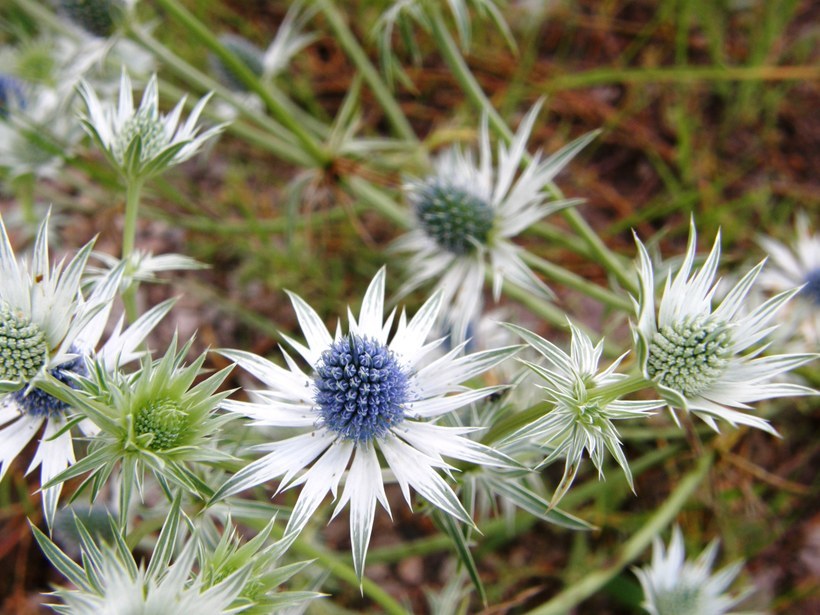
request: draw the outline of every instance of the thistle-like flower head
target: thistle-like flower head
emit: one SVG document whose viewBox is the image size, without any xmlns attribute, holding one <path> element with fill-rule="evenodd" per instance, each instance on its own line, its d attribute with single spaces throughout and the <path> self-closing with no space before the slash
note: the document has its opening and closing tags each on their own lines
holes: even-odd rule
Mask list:
<svg viewBox="0 0 820 615">
<path fill-rule="evenodd" d="M 761 288 L 769 292 L 780 292 L 797 287 L 801 288 L 794 301 L 790 303 L 787 318 L 782 319 L 789 334 L 799 331 L 804 340 L 803 346 L 814 352 L 820 350 L 820 234 L 812 231 L 808 216 L 804 213 L 798 213 L 795 222 L 794 240 L 789 244 L 782 243 L 770 237 L 762 236 L 757 240 L 770 257 L 769 266 L 762 273 L 759 280 Z"/>
<path fill-rule="evenodd" d="M 720 234 L 701 268 L 693 271 L 696 248 L 696 231 L 692 220 L 688 247 L 678 273 L 669 272 L 656 314 L 654 272 L 647 250 L 638 239 L 640 293 L 635 302 L 638 323 L 633 325 L 633 336 L 638 358 L 645 376 L 653 381 L 660 394 L 670 407 L 691 411 L 717 431 L 716 419 L 722 419 L 733 425 L 742 424 L 776 433 L 767 420 L 744 412 L 750 402 L 783 396 L 813 394 L 811 389 L 793 384 L 769 381 L 781 374 L 815 359 L 813 354 L 789 354 L 761 356 L 761 344 L 776 327 L 771 322 L 778 312 L 799 290 L 795 289 L 782 292 L 754 309 L 743 314 L 744 301 L 763 268 L 763 261 L 749 271 L 726 295 L 717 307 L 712 307 L 716 284 L 715 278 L 720 258 Z"/>
<path fill-rule="evenodd" d="M 181 613 L 226 614 L 245 612 L 253 605 L 243 593 L 252 583 L 253 560 L 247 560 L 230 573 L 219 578 L 209 575 L 197 566 L 198 552 L 202 552 L 203 539 L 198 531 L 189 537 L 179 553 L 174 557 L 180 523 L 179 499 L 168 514 L 148 565 L 138 564 L 112 519 L 112 544 L 98 544 L 81 522 L 76 521 L 81 542 L 82 566 L 75 563 L 36 527 L 32 528 L 36 539 L 44 553 L 70 583 L 72 587 L 61 587 L 52 593 L 61 603 L 48 605 L 56 612 L 71 615 L 84 615 L 90 613 L 115 613 L 119 615 L 176 615 Z"/>
<path fill-rule="evenodd" d="M 28 471 L 41 465 L 41 485 L 45 486 L 60 472 L 74 462 L 72 429 L 66 429 L 69 416 L 75 409 L 71 403 L 53 395 L 49 383 L 53 381 L 70 390 L 77 385 L 77 379 L 88 375 L 89 360 L 93 357 L 102 371 L 110 371 L 139 357 L 138 348 L 147 335 L 172 306 L 173 300 L 154 307 L 125 330 L 121 319 L 104 343 L 100 344 L 123 269 L 116 267 L 103 276 L 87 297 L 80 292 L 81 280 L 93 243 L 85 245 L 67 264 L 63 260 L 51 267 L 47 243 L 48 223 L 47 217 L 39 228 L 31 261 L 17 262 L 4 226 L 0 218 L 0 327 L 0 479 L 10 465 L 44 424 L 44 432 Z M 47 523 L 52 523 L 60 492 L 60 485 L 43 489 L 43 502 Z M 93 431 L 93 425 L 81 421 L 77 428 L 86 433 Z"/>
<path fill-rule="evenodd" d="M 145 468 L 151 469 L 156 475 L 178 483 L 196 495 L 200 495 L 193 484 L 185 478 L 184 464 L 191 462 L 205 462 L 230 459 L 229 455 L 209 446 L 217 432 L 230 416 L 216 416 L 215 409 L 229 392 L 215 393 L 231 370 L 232 365 L 193 385 L 207 355 L 202 354 L 188 366 L 184 362 L 192 341 L 178 348 L 175 336 L 163 357 L 155 360 L 147 353 L 142 355 L 140 369 L 130 375 L 117 371 L 109 372 L 94 363 L 87 378 L 79 379 L 77 389 L 61 386 L 53 380 L 48 384 L 49 392 L 70 404 L 95 425 L 98 431 L 90 446 L 88 456 L 53 479 L 54 484 L 89 472 L 101 485 L 119 463 L 124 483 L 120 494 L 127 499 L 120 504 L 121 515 L 127 510 L 127 500 Z"/>
<path fill-rule="evenodd" d="M 87 114 L 83 119 L 83 126 L 101 148 L 113 166 L 125 177 L 132 180 L 140 180 L 162 173 L 168 168 L 191 158 L 207 140 L 222 130 L 224 125 L 215 126 L 199 134 L 197 123 L 210 94 L 202 98 L 194 107 L 185 123 L 180 125 L 180 118 L 185 99 L 181 100 L 168 115 L 160 115 L 156 74 L 151 77 L 145 89 L 139 108 L 135 109 L 133 103 L 132 85 L 127 73 L 122 71 L 118 104 L 100 101 L 88 82 L 82 81 L 78 89 L 87 106 Z"/>
<path fill-rule="evenodd" d="M 527 141 L 540 108 L 539 103 L 526 115 L 509 147 L 499 145 L 496 168 L 490 143 L 487 117 L 483 119 L 480 131 L 480 150 L 477 164 L 471 152 L 454 147 L 444 152 L 436 162 L 435 172 L 426 178 L 408 181 L 405 188 L 416 219 L 415 228 L 394 243 L 395 250 L 410 254 L 407 265 L 410 277 L 399 293 L 403 295 L 431 281 L 442 294 L 445 307 L 446 328 L 452 330 L 455 343 L 465 340 L 469 326 L 481 312 L 485 272 L 490 269 L 493 297 L 497 302 L 506 279 L 520 287 L 549 298 L 551 292 L 522 259 L 522 250 L 510 240 L 548 214 L 576 203 L 568 200 L 552 201 L 545 188 L 569 161 L 594 137 L 594 133 L 583 136 L 543 161 L 538 153 L 525 169 L 518 173 L 525 155 Z"/>
<path fill-rule="evenodd" d="M 570 355 L 549 341 L 517 325 L 507 325 L 547 360 L 545 365 L 521 361 L 543 380 L 539 387 L 543 389 L 553 407 L 544 415 L 506 438 L 509 444 L 525 441 L 545 446 L 549 452 L 540 465 L 546 465 L 558 458 L 565 457 L 565 471 L 550 504 L 555 505 L 570 487 L 578 471 L 585 450 L 602 478 L 604 455 L 607 449 L 622 469 L 630 485 L 634 490 L 631 472 L 613 421 L 627 419 L 644 418 L 663 405 L 661 401 L 643 401 L 621 400 L 617 386 L 629 377 L 615 371 L 623 358 L 619 358 L 604 370 L 599 371 L 599 364 L 603 349 L 603 340 L 595 346 L 585 333 L 570 322 L 572 336 Z"/>
<path fill-rule="evenodd" d="M 686 559 L 683 537 L 680 527 L 676 526 L 673 531 L 671 540 L 667 550 L 658 536 L 654 538 L 652 561 L 648 566 L 633 569 L 640 582 L 644 592 L 643 606 L 650 615 L 725 615 L 749 594 L 748 588 L 737 595 L 728 594 L 726 590 L 741 571 L 743 563 L 739 562 L 726 567 L 713 574 L 711 570 L 717 553 L 718 541 L 713 541 L 694 561 Z"/>
<path fill-rule="evenodd" d="M 519 347 L 507 347 L 461 356 L 463 345 L 430 362 L 424 360 L 443 340 L 427 341 L 442 303 L 440 293 L 429 299 L 409 322 L 403 311 L 394 334 L 390 335 L 396 311 L 383 319 L 385 275 L 384 268 L 375 277 L 366 292 L 358 319 L 348 312 L 349 328 L 344 334 L 339 326 L 332 337 L 317 313 L 295 294 L 290 296 L 307 344 L 285 338 L 310 367 L 306 372 L 286 353 L 287 370 L 253 354 L 236 350 L 220 351 L 267 385 L 268 389 L 252 392 L 252 402 L 225 401 L 223 409 L 253 418 L 255 425 L 301 428 L 305 433 L 262 446 L 270 452 L 235 474 L 214 495 L 216 500 L 280 477 L 279 490 L 304 484 L 286 529 L 285 540 L 296 538 L 329 491 L 335 496 L 343 475 L 346 480 L 335 514 L 351 503 L 350 523 L 354 562 L 358 574 L 362 576 L 377 500 L 388 511 L 378 450 L 409 503 L 411 486 L 434 506 L 463 522 L 472 522 L 456 496 L 436 470 L 451 471 L 443 456 L 483 465 L 506 467 L 516 465 L 510 458 L 463 436 L 472 428 L 440 426 L 424 420 L 442 416 L 487 396 L 500 387 L 470 389 L 460 384 L 479 375 L 514 354 Z"/>
</svg>

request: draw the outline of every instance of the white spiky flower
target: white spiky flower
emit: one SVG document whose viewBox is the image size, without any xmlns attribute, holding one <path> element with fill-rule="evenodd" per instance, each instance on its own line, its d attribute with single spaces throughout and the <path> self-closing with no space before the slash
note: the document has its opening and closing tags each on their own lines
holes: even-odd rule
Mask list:
<svg viewBox="0 0 820 615">
<path fill-rule="evenodd" d="M 665 549 L 661 539 L 656 536 L 653 541 L 653 552 L 651 564 L 633 570 L 640 582 L 644 592 L 644 601 L 642 605 L 650 615 L 728 615 L 731 609 L 747 597 L 751 590 L 745 589 L 735 596 L 725 592 L 741 571 L 744 562 L 737 562 L 726 567 L 713 574 L 711 570 L 716 556 L 719 541 L 714 539 L 694 561 L 686 560 L 683 536 L 679 526 L 674 527 L 668 549 Z"/>
<path fill-rule="evenodd" d="M 49 88 L 26 85 L 16 79 L 0 75 L 0 168 L 5 168 L 10 178 L 32 175 L 36 177 L 54 177 L 66 158 L 70 156 L 74 146 L 83 135 L 79 124 L 67 113 L 58 92 Z"/>
<path fill-rule="evenodd" d="M 618 420 L 644 418 L 663 405 L 662 401 L 621 400 L 622 386 L 630 376 L 615 372 L 625 355 L 618 358 L 606 369 L 598 371 L 603 348 L 603 340 L 595 346 L 586 334 L 570 322 L 571 336 L 570 355 L 537 334 L 511 323 L 508 327 L 519 335 L 548 362 L 546 366 L 527 361 L 521 361 L 544 380 L 538 386 L 546 392 L 553 407 L 546 414 L 509 436 L 506 441 L 511 444 L 523 441 L 539 444 L 550 451 L 538 467 L 544 466 L 561 457 L 565 457 L 565 471 L 552 499 L 551 506 L 555 505 L 571 486 L 586 451 L 602 479 L 604 454 L 608 450 L 625 474 L 630 487 L 634 489 L 631 472 L 613 421 Z"/>
<path fill-rule="evenodd" d="M 460 356 L 463 345 L 428 363 L 428 356 L 443 340 L 427 341 L 442 303 L 440 293 L 429 299 L 409 322 L 402 311 L 394 335 L 389 336 L 396 312 L 383 319 L 385 276 L 384 268 L 370 282 L 357 320 L 348 310 L 349 330 L 344 335 L 339 324 L 333 337 L 315 311 L 296 295 L 290 296 L 307 344 L 285 338 L 310 367 L 304 372 L 285 351 L 287 370 L 251 353 L 230 349 L 221 352 L 263 382 L 269 388 L 251 393 L 253 402 L 226 401 L 223 409 L 252 418 L 255 425 L 304 429 L 305 433 L 261 446 L 267 453 L 231 477 L 214 495 L 216 500 L 280 477 L 278 491 L 298 485 L 304 485 L 285 531 L 286 538 L 296 538 L 329 491 L 335 498 L 342 477 L 346 477 L 335 515 L 350 503 L 350 525 L 354 565 L 361 578 L 377 501 L 390 512 L 384 489 L 379 453 L 410 504 L 410 486 L 440 510 L 468 524 L 470 517 L 437 469 L 448 473 L 454 468 L 441 458 L 449 457 L 476 464 L 503 467 L 516 465 L 510 458 L 465 437 L 473 428 L 442 426 L 426 421 L 446 414 L 488 396 L 500 387 L 469 388 L 460 384 L 479 375 L 513 355 L 519 348 L 515 346 Z"/>
<path fill-rule="evenodd" d="M 790 244 L 782 243 L 768 236 L 760 236 L 757 241 L 768 254 L 770 259 L 769 267 L 761 274 L 759 281 L 761 288 L 769 292 L 779 292 L 801 286 L 801 290 L 790 305 L 789 317 L 784 327 L 789 334 L 798 331 L 804 338 L 806 348 L 816 352 L 820 347 L 820 287 L 820 234 L 812 231 L 808 216 L 803 211 L 795 217 L 795 240 Z"/>
<path fill-rule="evenodd" d="M 720 258 L 720 232 L 702 268 L 693 271 L 697 243 L 695 225 L 692 219 L 688 245 L 684 259 L 677 273 L 669 272 L 656 313 L 655 298 L 655 276 L 650 258 L 644 245 L 636 238 L 639 255 L 639 297 L 634 300 L 638 321 L 632 328 L 638 359 L 645 376 L 653 381 L 660 394 L 669 406 L 694 413 L 717 431 L 716 419 L 757 428 L 777 434 L 768 421 L 743 411 L 750 409 L 749 403 L 770 398 L 814 394 L 811 389 L 799 385 L 770 381 L 775 377 L 816 359 L 814 354 L 785 354 L 761 356 L 761 345 L 777 326 L 771 322 L 779 311 L 799 290 L 795 289 L 782 292 L 753 309 L 743 312 L 744 302 L 766 262 L 760 263 L 742 277 L 717 306 L 713 308 L 713 297 L 717 288 L 716 276 Z"/>
<path fill-rule="evenodd" d="M 415 228 L 394 243 L 395 251 L 409 254 L 407 261 L 409 278 L 398 294 L 403 295 L 427 283 L 435 282 L 435 288 L 443 293 L 447 323 L 456 342 L 464 340 L 471 322 L 481 313 L 485 272 L 490 271 L 493 297 L 497 302 L 505 281 L 549 299 L 552 293 L 521 258 L 523 250 L 511 240 L 529 226 L 551 213 L 578 203 L 574 200 L 551 201 L 545 187 L 595 135 L 590 133 L 572 142 L 544 161 L 537 153 L 530 164 L 519 174 L 528 139 L 540 107 L 539 102 L 524 118 L 510 146 L 499 145 L 497 167 L 494 166 L 487 117 L 482 120 L 478 161 L 474 160 L 473 153 L 456 146 L 444 152 L 436 161 L 434 175 L 408 182 L 405 187 L 415 218 Z"/>
<path fill-rule="evenodd" d="M 124 270 L 120 287 L 120 294 L 136 282 L 155 283 L 162 281 L 156 274 L 172 271 L 193 270 L 205 269 L 206 265 L 186 255 L 171 253 L 156 255 L 150 252 L 136 249 L 130 256 L 126 265 L 122 266 L 122 260 L 110 254 L 98 252 L 93 252 L 92 257 L 102 262 L 102 267 L 91 265 L 86 268 L 85 282 L 94 285 L 99 283 L 114 269 L 123 266 Z"/>
<path fill-rule="evenodd" d="M 109 101 L 101 102 L 90 85 L 84 81 L 80 82 L 79 91 L 87 106 L 87 115 L 82 119 L 84 127 L 101 148 L 113 166 L 125 177 L 131 180 L 142 180 L 157 174 L 194 156 L 204 143 L 223 129 L 224 124 L 212 127 L 201 133 L 197 122 L 211 94 L 199 100 L 184 123 L 180 124 L 181 115 L 185 102 L 184 97 L 168 115 L 160 115 L 156 73 L 151 77 L 144 91 L 139 108 L 134 108 L 132 86 L 128 73 L 124 69 L 121 76 L 118 104 Z"/>
<path fill-rule="evenodd" d="M 97 350 L 122 273 L 121 268 L 109 273 L 86 299 L 80 292 L 82 274 L 93 244 L 86 244 L 66 265 L 65 260 L 50 266 L 47 238 L 48 217 L 39 227 L 31 262 L 17 262 L 3 223 L 0 217 L 0 327 L 0 470 L 0 479 L 28 442 L 44 427 L 40 443 L 27 471 L 41 467 L 41 485 L 45 485 L 74 461 L 72 433 L 67 429 L 70 407 L 40 388 L 49 375 L 71 386 L 74 376 L 86 374 L 86 358 L 93 353 L 108 368 L 138 357 L 137 348 L 148 333 L 171 307 L 171 302 L 167 302 L 150 311 L 124 331 L 120 322 L 105 343 Z M 61 488 L 55 486 L 43 490 L 43 505 L 49 524 L 53 519 Z"/>
<path fill-rule="evenodd" d="M 243 590 L 252 583 L 253 559 L 249 558 L 229 573 L 218 577 L 207 575 L 196 566 L 203 540 L 198 532 L 188 538 L 178 556 L 173 557 L 178 536 L 180 523 L 179 499 L 168 514 L 148 565 L 138 564 L 115 524 L 111 519 L 113 544 L 97 544 L 89 532 L 80 522 L 76 521 L 81 543 L 82 565 L 76 564 L 36 527 L 32 528 L 38 544 L 52 563 L 71 583 L 71 587 L 59 587 L 50 595 L 62 601 L 46 605 L 56 612 L 68 615 L 86 615 L 90 613 L 108 613 L 122 615 L 147 615 L 193 613 L 224 615 L 248 611 L 255 603 L 243 598 Z"/>
</svg>

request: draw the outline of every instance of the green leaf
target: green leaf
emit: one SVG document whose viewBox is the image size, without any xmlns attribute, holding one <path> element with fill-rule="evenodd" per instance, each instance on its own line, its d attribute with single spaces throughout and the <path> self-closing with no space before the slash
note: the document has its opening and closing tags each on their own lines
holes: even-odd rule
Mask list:
<svg viewBox="0 0 820 615">
<path fill-rule="evenodd" d="M 482 582 L 473 557 L 471 553 L 465 537 L 455 519 L 449 515 L 437 510 L 433 512 L 433 517 L 439 527 L 445 532 L 452 542 L 458 557 L 460 561 L 467 571 L 475 588 L 478 593 L 483 605 L 486 607 L 488 603 L 485 589 Z"/>
</svg>

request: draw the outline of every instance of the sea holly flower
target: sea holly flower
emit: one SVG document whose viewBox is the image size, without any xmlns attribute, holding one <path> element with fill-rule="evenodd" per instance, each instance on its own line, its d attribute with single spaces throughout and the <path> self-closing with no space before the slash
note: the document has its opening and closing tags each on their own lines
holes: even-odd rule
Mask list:
<svg viewBox="0 0 820 615">
<path fill-rule="evenodd" d="M 505 280 L 548 299 L 551 292 L 523 261 L 521 249 L 510 240 L 528 227 L 552 212 L 576 204 L 575 200 L 551 201 L 545 188 L 571 159 L 594 137 L 594 132 L 579 138 L 545 160 L 538 154 L 519 175 L 527 141 L 540 108 L 539 103 L 525 116 L 509 148 L 499 144 L 498 166 L 494 168 L 487 118 L 483 118 L 480 133 L 480 149 L 477 164 L 471 152 L 454 147 L 444 152 L 437 160 L 434 174 L 423 179 L 409 181 L 405 188 L 415 216 L 415 228 L 395 242 L 394 250 L 410 255 L 407 262 L 409 279 L 398 293 L 405 294 L 435 280 L 437 290 L 442 292 L 447 327 L 451 328 L 455 342 L 464 341 L 469 326 L 481 312 L 485 272 L 489 269 L 494 300 L 498 300 Z"/>
<path fill-rule="evenodd" d="M 83 134 L 78 124 L 66 111 L 58 92 L 46 87 L 28 85 L 15 79 L 0 75 L 0 168 L 4 168 L 11 179 L 25 176 L 38 177 L 54 177 L 65 159 L 70 157 L 74 146 Z"/>
<path fill-rule="evenodd" d="M 74 24 L 95 37 L 107 37 L 113 34 L 124 17 L 132 10 L 136 0 L 58 0 L 57 5 L 58 13 L 64 15 Z"/>
<path fill-rule="evenodd" d="M 225 125 L 214 126 L 200 134 L 197 122 L 211 94 L 202 98 L 194 107 L 185 123 L 180 126 L 180 119 L 185 100 L 181 100 L 168 115 L 160 115 L 159 108 L 156 74 L 151 77 L 144 91 L 139 109 L 134 110 L 131 80 L 123 69 L 120 83 L 119 100 L 117 106 L 110 102 L 101 102 L 89 84 L 83 80 L 78 87 L 87 107 L 87 114 L 82 120 L 85 129 L 101 148 L 113 166 L 128 180 L 144 180 L 192 157 L 206 141 L 221 131 Z"/>
<path fill-rule="evenodd" d="M 315 40 L 316 35 L 302 33 L 305 24 L 315 11 L 311 10 L 304 11 L 297 3 L 288 11 L 278 29 L 274 38 L 264 51 L 243 37 L 235 34 L 224 34 L 219 37 L 220 42 L 230 51 L 255 75 L 263 81 L 270 81 L 285 69 L 295 55 Z M 211 65 L 214 71 L 225 84 L 234 91 L 247 91 L 247 86 L 226 66 L 215 56 L 211 56 Z"/>
<path fill-rule="evenodd" d="M 347 334 L 339 327 L 332 337 L 316 312 L 295 294 L 290 296 L 307 344 L 285 338 L 311 368 L 304 372 L 286 352 L 287 369 L 245 351 L 227 350 L 219 351 L 262 381 L 269 388 L 253 392 L 251 402 L 229 400 L 222 404 L 225 410 L 252 418 L 254 425 L 299 428 L 305 433 L 259 447 L 270 452 L 233 475 L 213 496 L 217 500 L 280 477 L 279 490 L 304 485 L 284 533 L 287 541 L 300 533 L 329 491 L 335 498 L 342 476 L 347 477 L 334 516 L 350 503 L 350 524 L 354 565 L 361 578 L 377 501 L 390 512 L 385 494 L 379 452 L 410 505 L 410 486 L 440 510 L 468 524 L 472 520 L 437 469 L 450 473 L 453 469 L 442 457 L 499 467 L 515 466 L 514 460 L 464 436 L 474 429 L 467 427 L 447 427 L 428 422 L 488 396 L 502 387 L 467 388 L 462 384 L 507 359 L 519 349 L 514 346 L 460 356 L 462 345 L 426 364 L 425 359 L 443 340 L 427 341 L 441 306 L 440 293 L 428 300 L 410 321 L 402 310 L 395 333 L 390 337 L 395 311 L 383 319 L 385 274 L 384 268 L 371 280 L 357 320 L 349 310 Z"/>
<path fill-rule="evenodd" d="M 694 561 L 686 560 L 683 536 L 679 526 L 674 527 L 668 549 L 664 548 L 662 541 L 656 536 L 653 541 L 652 564 L 632 569 L 640 581 L 644 594 L 643 608 L 651 615 L 722 615 L 731 613 L 731 609 L 749 595 L 751 589 L 746 589 L 735 595 L 725 592 L 742 570 L 743 562 L 737 562 L 724 568 L 713 574 L 711 570 L 716 556 L 719 540 L 714 540 Z"/>
<path fill-rule="evenodd" d="M 549 341 L 520 326 L 508 324 L 509 328 L 520 336 L 547 361 L 547 366 L 528 361 L 521 361 L 543 380 L 538 386 L 545 392 L 553 408 L 541 417 L 523 427 L 504 440 L 509 445 L 523 441 L 539 444 L 550 452 L 537 467 L 543 467 L 562 457 L 566 458 L 564 474 L 552 498 L 550 506 L 556 505 L 572 484 L 586 450 L 602 479 L 604 455 L 607 449 L 623 471 L 630 486 L 634 490 L 632 475 L 613 421 L 644 418 L 663 405 L 663 401 L 620 400 L 620 396 L 631 389 L 640 388 L 640 384 L 629 386 L 635 379 L 615 371 L 625 355 L 618 358 L 606 369 L 598 371 L 603 348 L 603 340 L 595 346 L 586 334 L 570 322 L 571 346 L 569 355 Z"/>
<path fill-rule="evenodd" d="M 179 534 L 180 520 L 179 500 L 177 500 L 166 518 L 149 563 L 138 564 L 113 520 L 111 519 L 113 542 L 97 544 L 81 522 L 76 521 L 81 540 L 81 565 L 76 563 L 36 527 L 32 527 L 36 541 L 55 568 L 65 576 L 71 586 L 57 588 L 51 595 L 62 602 L 47 605 L 56 612 L 71 615 L 84 615 L 90 613 L 112 613 L 134 615 L 152 615 L 163 613 L 227 614 L 244 612 L 253 605 L 243 595 L 246 589 L 255 583 L 253 560 L 246 560 L 222 578 L 209 577 L 197 564 L 198 554 L 202 548 L 203 538 L 198 531 L 188 538 L 178 555 L 173 556 Z"/>
<path fill-rule="evenodd" d="M 134 487 L 141 489 L 141 478 L 147 468 L 163 480 L 175 482 L 193 494 L 199 497 L 199 484 L 192 479 L 186 465 L 193 462 L 216 462 L 233 459 L 230 455 L 210 446 L 217 432 L 230 416 L 216 415 L 215 410 L 230 392 L 216 392 L 232 369 L 231 365 L 193 386 L 206 357 L 205 352 L 189 365 L 183 363 L 193 340 L 178 348 L 175 336 L 163 357 L 155 360 L 146 352 L 141 355 L 139 370 L 128 374 L 104 369 L 96 362 L 90 366 L 86 377 L 78 379 L 76 388 L 62 386 L 54 380 L 47 384 L 50 393 L 65 401 L 95 425 L 98 431 L 90 444 L 87 456 L 51 480 L 57 484 L 74 477 L 89 473 L 87 484 L 93 482 L 92 500 L 116 467 L 120 466 L 121 481 L 119 510 L 123 522 Z"/>
<path fill-rule="evenodd" d="M 717 307 L 712 307 L 716 284 L 715 278 L 720 258 L 720 236 L 719 232 L 708 257 L 700 269 L 693 271 L 696 248 L 696 231 L 692 220 L 686 255 L 676 274 L 668 274 L 656 315 L 654 271 L 648 254 L 643 244 L 636 238 L 639 255 L 639 297 L 634 300 L 638 321 L 632 328 L 634 342 L 644 375 L 652 380 L 660 394 L 669 406 L 694 413 L 717 431 L 717 418 L 735 425 L 742 424 L 777 434 L 767 420 L 741 411 L 749 408 L 748 403 L 783 396 L 809 395 L 815 393 L 811 389 L 795 384 L 769 381 L 777 376 L 815 359 L 813 354 L 786 354 L 761 356 L 761 344 L 777 326 L 770 323 L 778 312 L 799 290 L 795 289 L 782 292 L 747 313 L 743 313 L 744 301 L 764 266 L 762 261 L 745 275 L 726 295 Z"/>
<path fill-rule="evenodd" d="M 74 461 L 71 430 L 67 429 L 70 406 L 46 393 L 43 386 L 49 377 L 71 386 L 74 376 L 85 374 L 87 357 L 99 343 L 122 272 L 121 268 L 111 271 L 86 299 L 80 292 L 81 278 L 94 242 L 89 242 L 66 264 L 64 260 L 51 267 L 47 240 L 49 220 L 47 216 L 38 229 L 31 261 L 17 261 L 1 217 L 0 219 L 0 378 L 0 480 L 27 443 L 45 426 L 40 443 L 28 471 L 41 467 L 41 484 L 45 484 Z M 123 333 L 119 327 L 99 351 L 100 361 L 109 361 L 118 356 L 128 359 L 155 321 L 156 313 Z M 43 503 L 47 520 L 52 521 L 61 489 L 56 488 L 43 490 Z"/>
<path fill-rule="evenodd" d="M 782 319 L 787 330 L 798 331 L 804 336 L 807 348 L 813 351 L 820 349 L 820 234 L 811 231 L 808 215 L 801 213 L 796 216 L 794 241 L 788 245 L 766 236 L 759 237 L 758 242 L 768 254 L 770 259 L 768 268 L 761 274 L 759 282 L 762 289 L 771 292 L 780 292 L 797 287 L 801 290 L 789 306 L 788 319 Z"/>
</svg>

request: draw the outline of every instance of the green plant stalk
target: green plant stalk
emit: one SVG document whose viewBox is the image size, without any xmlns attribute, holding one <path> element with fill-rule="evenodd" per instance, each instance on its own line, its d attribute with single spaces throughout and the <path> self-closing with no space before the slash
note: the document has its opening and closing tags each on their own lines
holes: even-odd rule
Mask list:
<svg viewBox="0 0 820 615">
<path fill-rule="evenodd" d="M 233 73 L 247 86 L 258 95 L 275 118 L 293 134 L 317 166 L 324 167 L 332 160 L 313 137 L 293 115 L 285 103 L 272 93 L 270 89 L 264 86 L 252 71 L 240 60 L 220 43 L 217 37 L 189 11 L 175 0 L 157 0 L 157 4 L 179 21 L 199 40 L 222 61 L 229 70 Z"/>
<path fill-rule="evenodd" d="M 377 548 L 368 553 L 368 563 L 392 563 L 409 556 L 417 555 L 422 556 L 447 550 L 451 547 L 451 542 L 447 536 L 442 533 L 397 545 Z M 484 552 L 486 544 L 499 540 L 506 535 L 510 539 L 528 530 L 541 520 L 528 513 L 516 512 L 513 528 L 506 517 L 495 518 L 479 525 L 481 537 L 476 552 Z M 640 457 L 630 464 L 634 477 L 638 476 L 648 469 L 677 454 L 681 447 L 677 445 L 671 445 L 662 449 L 654 449 Z M 572 508 L 592 498 L 602 486 L 611 484 L 594 481 L 583 483 L 569 491 L 561 501 L 561 507 L 565 509 Z M 622 477 L 614 480 L 623 481 L 623 485 L 628 488 L 623 477 Z"/>
<path fill-rule="evenodd" d="M 645 378 L 642 374 L 634 374 L 610 384 L 592 388 L 588 392 L 589 396 L 594 396 L 613 401 L 625 395 L 646 389 L 647 387 L 651 387 L 652 383 Z"/>
<path fill-rule="evenodd" d="M 417 137 L 410 124 L 390 90 L 382 80 L 378 72 L 346 23 L 344 18 L 332 0 L 316 0 L 325 16 L 339 43 L 356 66 L 384 111 L 396 134 L 406 141 L 417 142 Z"/>
<path fill-rule="evenodd" d="M 404 229 L 409 229 L 411 226 L 411 218 L 408 212 L 397 204 L 396 201 L 383 191 L 369 182 L 361 178 L 353 176 L 343 178 L 343 184 L 355 198 L 365 201 L 381 214 L 394 223 Z"/>
<path fill-rule="evenodd" d="M 14 193 L 20 206 L 24 223 L 28 226 L 36 228 L 38 223 L 37 214 L 35 210 L 35 177 L 33 173 L 26 173 L 14 179 L 13 184 Z"/>
<path fill-rule="evenodd" d="M 723 82 L 728 81 L 812 81 L 820 79 L 820 68 L 815 66 L 799 66 L 716 67 L 688 66 L 661 68 L 619 69 L 605 68 L 552 77 L 547 81 L 535 85 L 536 89 L 547 94 L 566 90 L 579 89 L 603 85 L 627 83 L 631 84 L 688 83 L 703 81 Z"/>
<path fill-rule="evenodd" d="M 569 612 L 580 603 L 594 594 L 619 574 L 627 566 L 646 550 L 655 536 L 664 528 L 669 525 L 706 477 L 715 457 L 709 452 L 701 457 L 694 468 L 682 479 L 676 488 L 644 525 L 625 543 L 613 562 L 605 568 L 590 573 L 581 580 L 568 587 L 548 602 L 530 611 L 527 615 L 562 615 Z"/>
<path fill-rule="evenodd" d="M 567 287 L 578 291 L 590 297 L 611 308 L 631 313 L 633 309 L 632 303 L 627 299 L 605 288 L 592 283 L 580 276 L 566 269 L 547 260 L 525 251 L 522 255 L 524 261 L 534 268 L 542 272 L 549 278 Z"/>
<path fill-rule="evenodd" d="M 486 113 L 490 124 L 509 145 L 513 138 L 512 132 L 496 110 L 469 69 L 456 44 L 444 25 L 443 17 L 437 4 L 433 2 L 427 4 L 432 14 L 431 22 L 434 38 L 445 60 L 464 91 L 473 104 Z M 561 213 L 572 229 L 588 246 L 594 258 L 612 274 L 626 290 L 633 293 L 637 291 L 635 281 L 625 273 L 616 255 L 612 253 L 598 236 L 574 208 L 566 208 Z M 549 187 L 551 193 L 557 199 L 564 198 L 561 192 L 552 182 Z M 531 162 L 531 157 L 525 155 L 526 162 Z"/>
<path fill-rule="evenodd" d="M 131 258 L 135 248 L 136 232 L 141 194 L 144 180 L 128 178 L 126 182 L 126 198 L 121 257 L 122 261 L 126 262 L 125 276 L 133 275 Z M 136 294 L 138 283 L 135 279 L 125 290 L 122 297 L 127 317 L 130 322 L 134 322 L 138 316 Z"/>
</svg>

